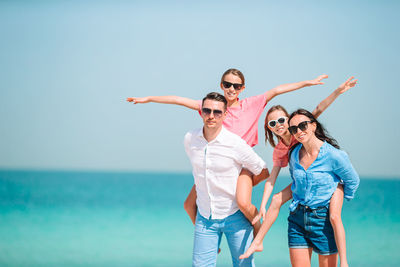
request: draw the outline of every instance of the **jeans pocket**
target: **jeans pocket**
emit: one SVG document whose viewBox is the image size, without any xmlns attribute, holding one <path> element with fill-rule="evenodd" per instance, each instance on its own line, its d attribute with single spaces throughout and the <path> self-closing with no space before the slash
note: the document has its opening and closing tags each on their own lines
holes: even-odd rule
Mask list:
<svg viewBox="0 0 400 267">
<path fill-rule="evenodd" d="M 325 207 L 317 209 L 316 209 L 312 211 L 316 218 L 321 219 L 326 219 L 328 213 L 328 209 Z"/>
</svg>

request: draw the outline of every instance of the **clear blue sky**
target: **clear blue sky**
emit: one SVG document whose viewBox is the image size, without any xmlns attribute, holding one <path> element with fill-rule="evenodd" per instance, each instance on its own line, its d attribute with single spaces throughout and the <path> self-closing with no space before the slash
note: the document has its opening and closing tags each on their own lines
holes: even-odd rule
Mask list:
<svg viewBox="0 0 400 267">
<path fill-rule="evenodd" d="M 352 74 L 359 79 L 359 85 L 340 97 L 319 119 L 347 152 L 360 174 L 381 177 L 400 177 L 398 105 L 400 94 L 398 89 L 400 37 L 398 33 L 400 4 L 396 1 L 336 1 L 327 3 L 318 1 L 261 1 L 257 2 L 235 1 L 204 1 L 192 3 L 181 1 L 7 1 L 0 1 L 0 168 L 84 170 L 157 171 L 191 171 L 182 144 L 183 136 L 188 130 L 201 126 L 202 121 L 196 112 L 180 107 L 156 104 L 134 105 L 124 102 L 127 96 L 178 95 L 199 99 L 211 91 L 218 91 L 220 75 L 227 69 L 233 67 L 242 70 L 246 78 L 246 88 L 241 97 L 247 97 L 262 93 L 280 84 L 310 79 L 324 73 L 330 76 L 323 86 L 308 88 L 275 98 L 267 107 L 279 103 L 291 111 L 301 106 L 311 110 L 336 87 Z M 260 120 L 259 144 L 255 149 L 271 167 L 271 148 L 264 146 L 262 124 L 264 114 Z"/>
</svg>

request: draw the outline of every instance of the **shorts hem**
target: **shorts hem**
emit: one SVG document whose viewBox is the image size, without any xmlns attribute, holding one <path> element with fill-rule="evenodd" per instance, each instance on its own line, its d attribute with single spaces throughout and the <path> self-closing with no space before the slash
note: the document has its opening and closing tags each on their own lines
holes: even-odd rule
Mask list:
<svg viewBox="0 0 400 267">
<path fill-rule="evenodd" d="M 322 252 L 318 250 L 316 250 L 315 248 L 313 249 L 317 254 L 325 256 L 330 255 L 337 254 L 338 252 L 339 251 L 334 251 Z"/>
<path fill-rule="evenodd" d="M 307 244 L 289 244 L 289 248 L 310 248 L 312 247 Z"/>
<path fill-rule="evenodd" d="M 337 250 L 331 251 L 323 251 L 325 252 L 320 251 L 314 247 L 306 244 L 289 244 L 289 248 L 295 249 L 308 248 L 312 248 L 317 254 L 322 255 L 330 255 L 337 254 L 338 252 Z"/>
</svg>

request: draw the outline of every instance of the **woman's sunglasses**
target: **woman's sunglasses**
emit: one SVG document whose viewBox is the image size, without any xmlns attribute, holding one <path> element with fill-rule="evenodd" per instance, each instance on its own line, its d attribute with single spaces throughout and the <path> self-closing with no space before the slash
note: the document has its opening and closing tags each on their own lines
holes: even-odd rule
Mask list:
<svg viewBox="0 0 400 267">
<path fill-rule="evenodd" d="M 202 114 L 207 115 L 205 116 L 209 116 L 212 112 L 214 115 L 214 117 L 219 118 L 223 115 L 223 111 L 221 110 L 214 110 L 207 108 L 202 108 Z"/>
<path fill-rule="evenodd" d="M 233 86 L 235 90 L 241 90 L 243 85 L 243 84 L 236 83 L 232 83 L 225 81 L 223 81 L 222 84 L 225 89 L 227 89 L 231 87 L 232 86 Z"/>
<path fill-rule="evenodd" d="M 300 123 L 296 126 L 290 126 L 288 129 L 290 133 L 291 134 L 293 135 L 297 133 L 297 132 L 299 128 L 302 132 L 303 131 L 307 130 L 308 126 L 308 123 L 313 123 L 310 121 L 304 121 Z"/>
<path fill-rule="evenodd" d="M 278 124 L 276 123 L 283 124 L 284 124 L 288 118 L 286 117 L 280 117 L 276 120 L 270 120 L 268 123 L 268 125 L 272 128 L 273 128 Z"/>
</svg>

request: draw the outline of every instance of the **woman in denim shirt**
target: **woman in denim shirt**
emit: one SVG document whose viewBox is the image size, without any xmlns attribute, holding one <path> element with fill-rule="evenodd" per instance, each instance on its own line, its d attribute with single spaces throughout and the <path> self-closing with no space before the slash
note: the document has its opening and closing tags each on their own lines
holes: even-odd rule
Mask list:
<svg viewBox="0 0 400 267">
<path fill-rule="evenodd" d="M 293 181 L 292 186 L 293 201 L 290 206 L 288 237 L 292 266 L 311 266 L 311 255 L 313 250 L 319 254 L 319 266 L 337 266 L 337 249 L 333 231 L 328 214 L 329 203 L 332 195 L 339 183 L 343 183 L 344 189 L 344 198 L 352 199 L 359 184 L 359 178 L 346 153 L 340 150 L 335 140 L 327 135 L 325 130 L 309 111 L 299 109 L 291 114 L 289 121 L 289 131 L 300 142 L 291 152 L 289 165 L 291 176 Z"/>
<path fill-rule="evenodd" d="M 292 191 L 291 189 L 292 183 L 280 192 L 273 195 L 267 212 L 265 207 L 271 194 L 280 171 L 280 169 L 287 166 L 289 162 L 289 151 L 299 143 L 294 136 L 290 134 L 288 120 L 290 116 L 282 106 L 277 105 L 270 108 L 265 119 L 266 140 L 274 147 L 273 156 L 273 167 L 270 176 L 265 184 L 264 192 L 259 213 L 253 221 L 253 225 L 257 221 L 262 218 L 263 222 L 259 231 L 249 248 L 240 258 L 246 258 L 255 252 L 263 251 L 263 239 L 278 216 L 281 206 L 292 198 Z M 335 239 L 337 246 L 340 259 L 340 267 L 348 267 L 346 252 L 345 232 L 341 218 L 342 207 L 344 196 L 343 185 L 339 185 L 331 198 L 329 206 L 329 216 L 335 235 Z M 315 119 L 340 95 L 356 85 L 358 80 L 351 77 L 342 84 L 317 106 L 312 113 Z M 276 145 L 274 135 L 277 139 L 278 143 Z M 271 126 L 271 122 L 276 124 Z"/>
</svg>

